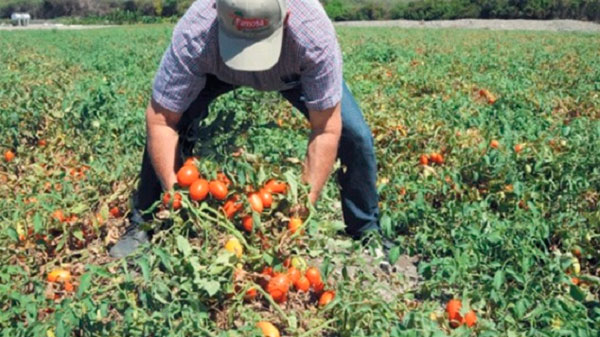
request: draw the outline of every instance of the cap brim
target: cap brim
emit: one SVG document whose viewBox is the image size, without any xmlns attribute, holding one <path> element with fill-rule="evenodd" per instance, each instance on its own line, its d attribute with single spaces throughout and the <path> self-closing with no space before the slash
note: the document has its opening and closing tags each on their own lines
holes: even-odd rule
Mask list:
<svg viewBox="0 0 600 337">
<path fill-rule="evenodd" d="M 219 48 L 221 57 L 226 65 L 233 69 L 241 71 L 262 71 L 270 69 L 278 62 L 281 53 L 283 36 L 283 27 L 280 27 L 270 36 L 262 40 L 257 41 L 244 39 L 228 35 L 223 30 L 219 29 Z"/>
</svg>

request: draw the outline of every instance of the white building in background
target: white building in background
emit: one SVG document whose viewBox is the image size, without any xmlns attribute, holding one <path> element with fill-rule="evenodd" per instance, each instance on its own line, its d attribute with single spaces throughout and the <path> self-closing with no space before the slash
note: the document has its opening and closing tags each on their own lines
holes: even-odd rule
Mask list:
<svg viewBox="0 0 600 337">
<path fill-rule="evenodd" d="M 31 18 L 30 14 L 26 13 L 13 13 L 11 16 L 11 20 L 13 25 L 16 26 L 25 26 L 29 25 Z"/>
</svg>

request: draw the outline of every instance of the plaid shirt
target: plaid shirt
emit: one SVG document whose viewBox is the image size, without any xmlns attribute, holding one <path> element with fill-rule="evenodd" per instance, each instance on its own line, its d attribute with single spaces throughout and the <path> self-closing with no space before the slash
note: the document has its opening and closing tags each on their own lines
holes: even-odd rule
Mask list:
<svg viewBox="0 0 600 337">
<path fill-rule="evenodd" d="M 238 86 L 248 86 L 261 91 L 280 91 L 301 86 L 307 108 L 311 110 L 324 110 L 333 107 L 341 101 L 342 93 L 342 57 L 334 28 L 318 0 L 288 0 L 289 18 L 284 34 L 281 56 L 277 64 L 269 70 L 256 72 L 236 71 L 226 66 L 219 55 L 217 27 L 217 14 L 214 0 L 197 0 L 176 25 L 171 42 L 164 55 L 154 81 L 153 90 L 153 99 L 160 105 L 169 110 L 181 113 L 187 109 L 205 86 L 207 74 L 212 74 L 224 82 Z"/>
</svg>

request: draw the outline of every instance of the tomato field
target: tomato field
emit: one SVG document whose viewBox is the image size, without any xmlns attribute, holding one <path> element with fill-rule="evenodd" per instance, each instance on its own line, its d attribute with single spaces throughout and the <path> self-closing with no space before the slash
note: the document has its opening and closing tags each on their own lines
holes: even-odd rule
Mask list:
<svg viewBox="0 0 600 337">
<path fill-rule="evenodd" d="M 396 244 L 389 255 L 395 261 L 409 255 L 417 267 L 414 277 L 399 271 L 387 274 L 367 261 L 358 243 L 344 236 L 338 187 L 332 177 L 318 204 L 307 213 L 295 213 L 292 206 L 305 203 L 307 190 L 300 177 L 309 131 L 307 121 L 276 93 L 260 93 L 244 88 L 220 97 L 212 106 L 209 118 L 201 124 L 201 139 L 190 163 L 205 180 L 155 204 L 157 220 L 148 226 L 158 229 L 150 246 L 127 259 L 113 260 L 106 251 L 124 231 L 139 171 L 145 139 L 144 112 L 157 66 L 171 36 L 172 25 L 155 25 L 80 31 L 42 31 L 0 32 L 0 262 L 0 328 L 2 336 L 304 336 L 599 336 L 600 324 L 600 35 L 567 33 L 339 28 L 346 81 L 360 104 L 373 133 L 377 156 L 382 230 Z M 208 181 L 222 182 L 228 190 L 215 193 Z M 194 171 L 186 172 L 192 183 L 199 178 Z M 273 202 L 262 198 L 266 190 Z"/>
</svg>

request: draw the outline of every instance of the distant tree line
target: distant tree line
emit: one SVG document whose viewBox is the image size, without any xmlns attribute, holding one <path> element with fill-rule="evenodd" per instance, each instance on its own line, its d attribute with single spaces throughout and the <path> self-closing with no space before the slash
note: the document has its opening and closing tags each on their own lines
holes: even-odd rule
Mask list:
<svg viewBox="0 0 600 337">
<path fill-rule="evenodd" d="M 455 19 L 464 18 L 497 18 L 508 19 L 512 18 L 529 19 L 576 19 L 600 21 L 600 0 L 321 0 L 327 12 L 332 19 L 341 21 L 348 20 L 410 19 L 415 20 Z M 143 21 L 149 18 L 176 17 L 184 13 L 194 0 L 0 0 L 0 18 L 6 18 L 16 11 L 28 12 L 38 19 L 44 19 L 60 17 L 86 17 L 107 18 L 111 21 Z"/>
</svg>

